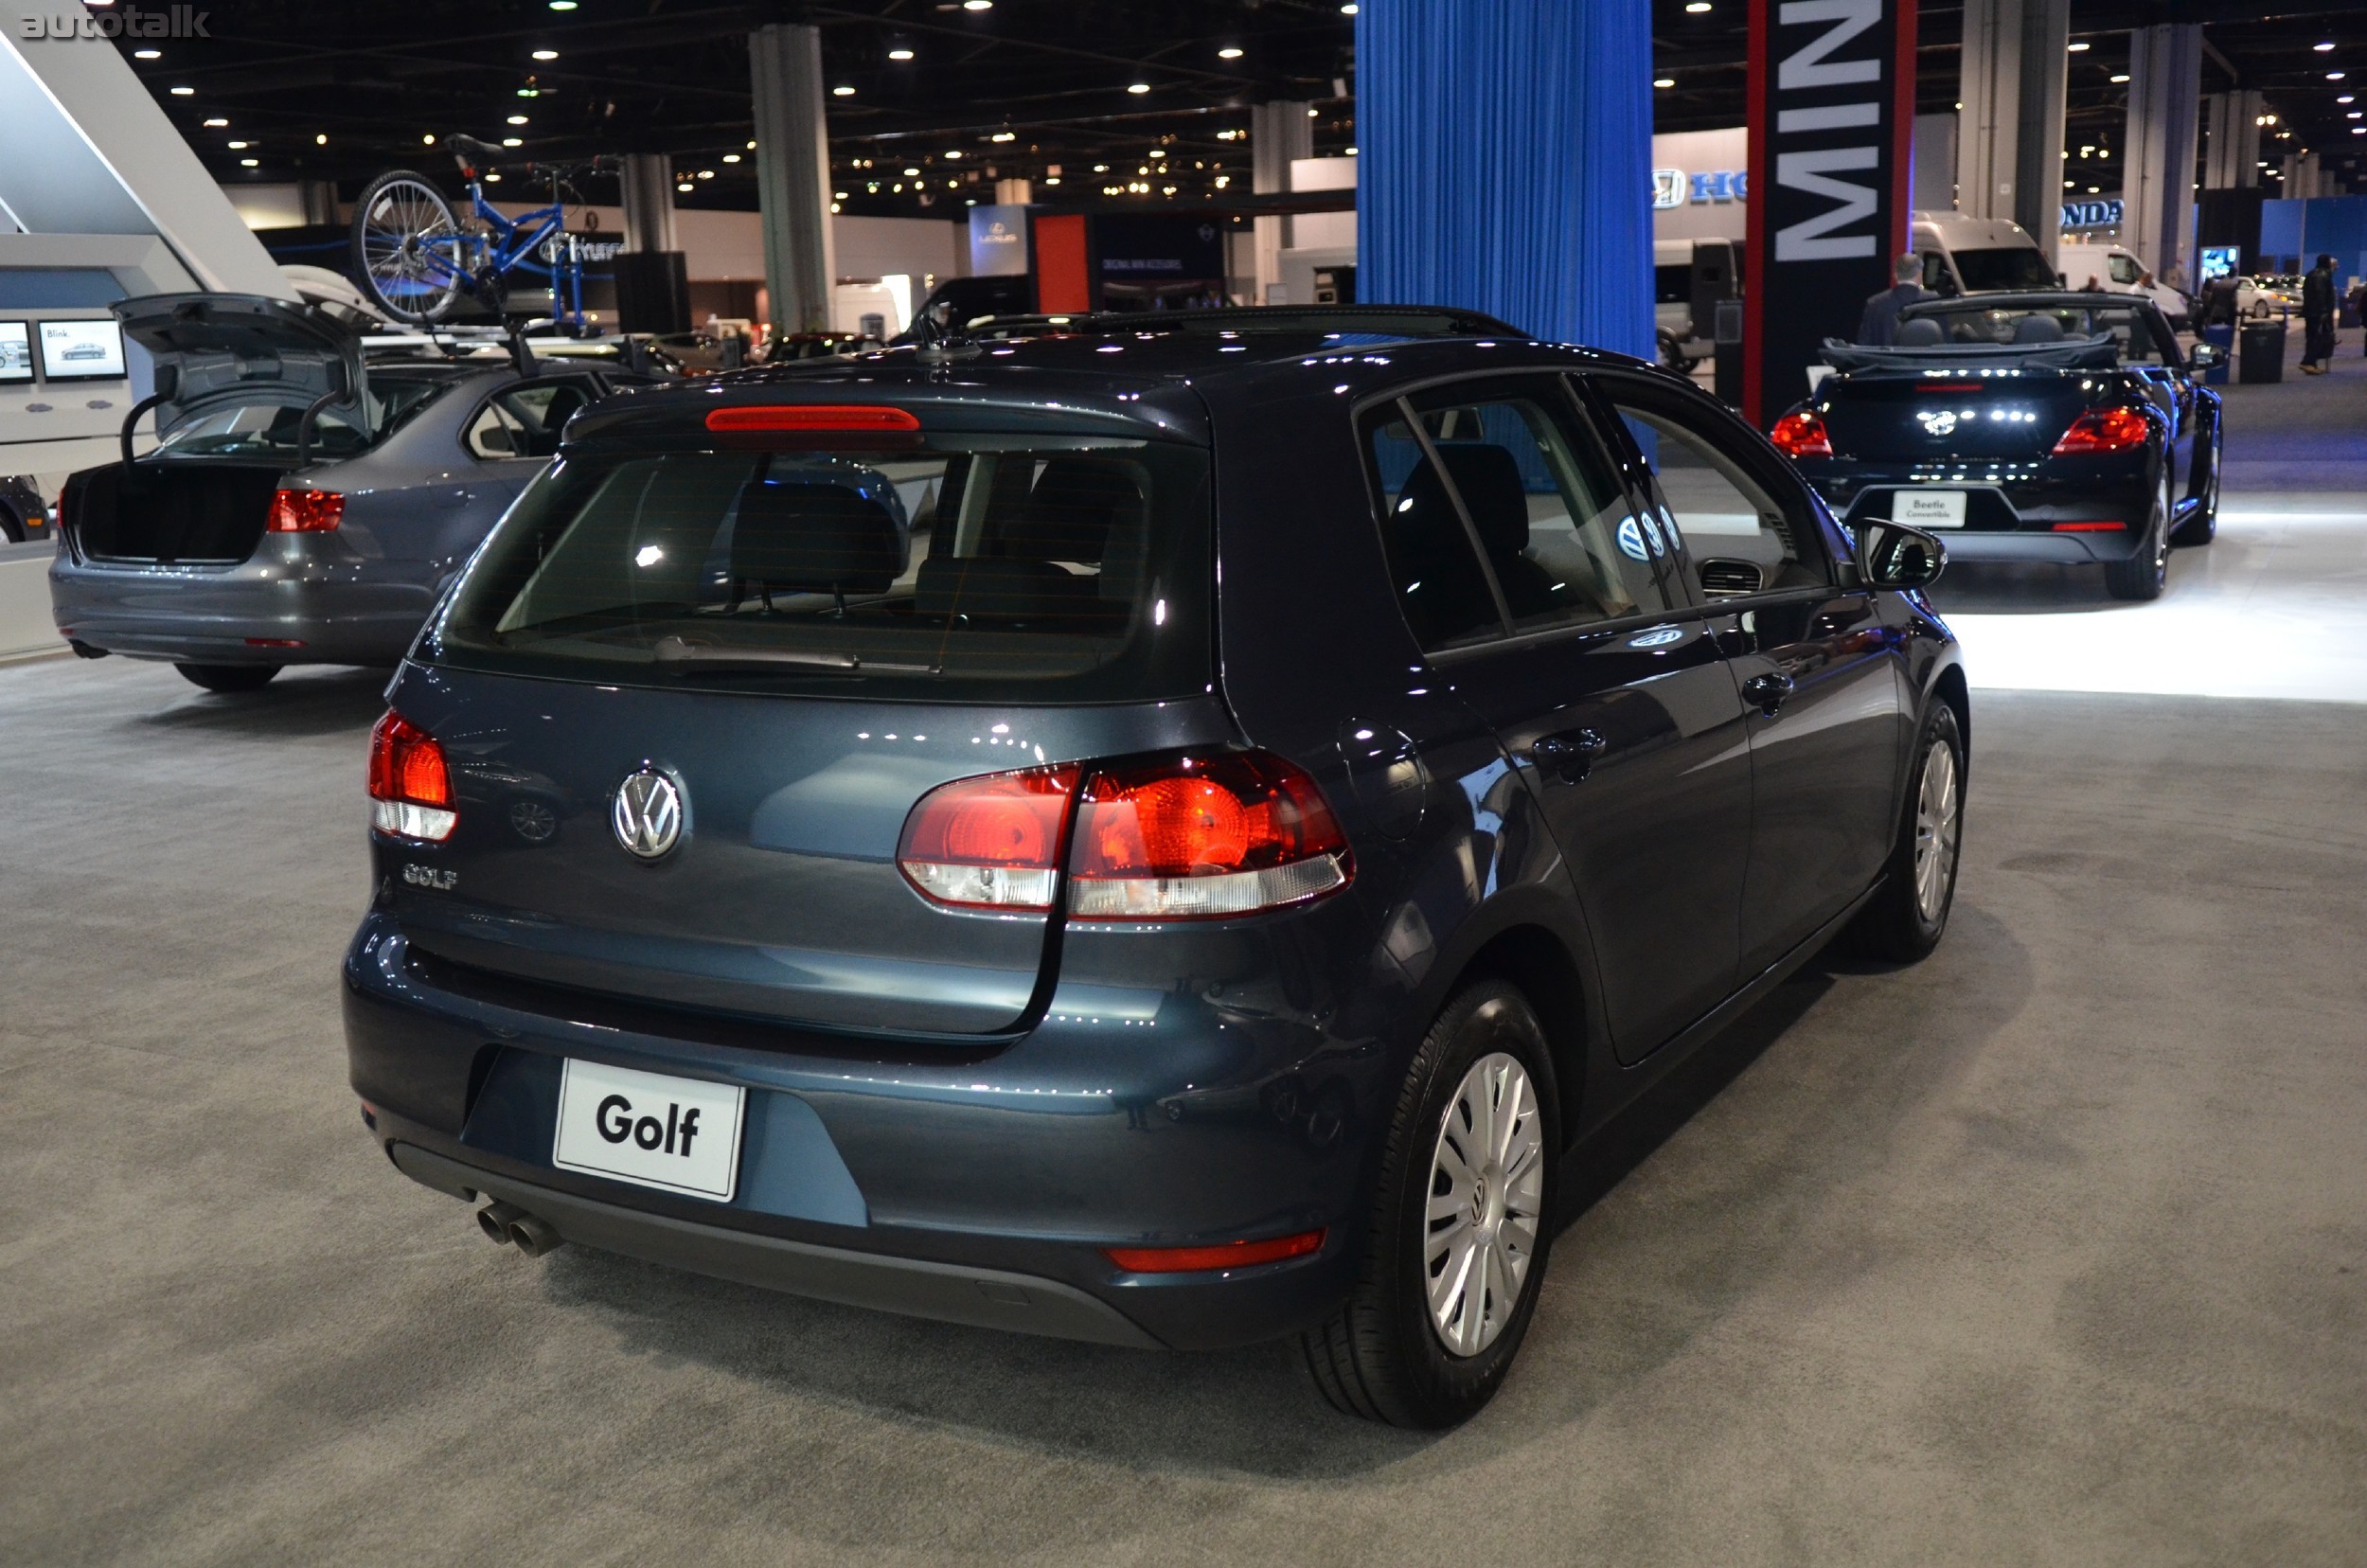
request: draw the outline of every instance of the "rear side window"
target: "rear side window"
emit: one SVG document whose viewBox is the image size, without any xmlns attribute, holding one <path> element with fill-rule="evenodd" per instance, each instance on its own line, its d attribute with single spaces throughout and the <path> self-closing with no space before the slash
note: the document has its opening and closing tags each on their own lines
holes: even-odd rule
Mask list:
<svg viewBox="0 0 2367 1568">
<path fill-rule="evenodd" d="M 305 405 L 301 401 L 263 401 L 216 404 L 185 418 L 165 434 L 156 452 L 157 456 L 247 456 L 293 458 L 298 448 L 298 429 Z M 315 418 L 311 441 L 311 452 L 329 460 L 358 455 L 387 437 L 447 388 L 445 382 L 383 378 L 371 381 L 364 401 L 363 421 L 358 425 L 346 410 L 327 410 Z"/>
<path fill-rule="evenodd" d="M 1435 387 L 1367 416 L 1367 443 L 1374 468 L 1384 547 L 1407 622 L 1426 650 L 1450 648 L 1499 634 L 1617 618 L 1668 607 L 1660 583 L 1670 551 L 1653 520 L 1635 516 L 1608 457 L 1556 376 Z"/>
<path fill-rule="evenodd" d="M 1210 681 L 1212 561 L 1207 454 L 1166 442 L 960 437 L 961 450 L 791 451 L 566 457 L 535 482 L 492 537 L 431 637 L 437 656 L 473 667 L 627 683 L 946 700 L 1106 701 L 1197 695 Z"/>
</svg>

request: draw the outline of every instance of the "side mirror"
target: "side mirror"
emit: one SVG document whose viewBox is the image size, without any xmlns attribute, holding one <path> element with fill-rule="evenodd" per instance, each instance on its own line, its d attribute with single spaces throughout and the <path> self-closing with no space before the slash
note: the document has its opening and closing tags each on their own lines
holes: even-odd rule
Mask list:
<svg viewBox="0 0 2367 1568">
<path fill-rule="evenodd" d="M 1924 587 L 1938 578 L 1946 563 L 1946 548 L 1936 537 L 1920 529 L 1882 519 L 1862 519 L 1858 525 L 1858 563 L 1863 581 L 1876 588 L 1905 589 Z"/>
</svg>

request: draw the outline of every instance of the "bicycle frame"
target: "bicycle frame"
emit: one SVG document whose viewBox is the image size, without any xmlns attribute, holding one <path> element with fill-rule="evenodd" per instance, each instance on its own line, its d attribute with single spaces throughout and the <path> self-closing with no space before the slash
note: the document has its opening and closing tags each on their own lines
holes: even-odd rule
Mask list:
<svg viewBox="0 0 2367 1568">
<path fill-rule="evenodd" d="M 578 329 L 583 325 L 581 263 L 572 238 L 563 234 L 564 202 L 536 208 L 512 221 L 489 203 L 483 193 L 481 181 L 472 180 L 469 187 L 472 212 L 494 231 L 489 242 L 483 237 L 463 237 L 455 241 L 455 258 L 448 258 L 433 250 L 423 251 L 423 258 L 466 293 L 476 294 L 482 276 L 505 276 L 556 234 L 565 242 L 550 268 L 553 322 Z M 480 258 L 474 267 L 460 264 L 472 247 Z"/>
</svg>

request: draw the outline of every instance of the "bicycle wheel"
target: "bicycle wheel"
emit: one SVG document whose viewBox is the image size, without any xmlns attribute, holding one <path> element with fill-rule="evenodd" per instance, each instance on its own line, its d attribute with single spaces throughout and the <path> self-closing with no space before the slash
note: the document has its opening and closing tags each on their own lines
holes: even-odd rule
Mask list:
<svg viewBox="0 0 2367 1568">
<path fill-rule="evenodd" d="M 355 274 L 369 296 L 392 318 L 410 324 L 428 325 L 448 314 L 459 291 L 464 270 L 462 258 L 463 236 L 447 201 L 426 176 L 403 169 L 382 174 L 365 189 L 354 209 L 352 253 Z"/>
</svg>

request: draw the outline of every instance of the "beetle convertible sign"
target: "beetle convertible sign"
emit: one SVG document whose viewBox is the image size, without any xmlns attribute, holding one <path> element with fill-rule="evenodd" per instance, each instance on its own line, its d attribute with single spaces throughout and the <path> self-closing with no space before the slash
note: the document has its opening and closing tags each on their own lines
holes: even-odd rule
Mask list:
<svg viewBox="0 0 2367 1568">
<path fill-rule="evenodd" d="M 1907 247 L 1910 151 L 1914 102 L 1915 0 L 1753 0 L 1750 35 L 1748 256 L 1745 321 L 1743 413 L 1761 426 L 1806 390 L 1805 374 L 1824 337 L 1852 333 L 1866 297 L 1888 285 L 1890 261 Z"/>
</svg>

